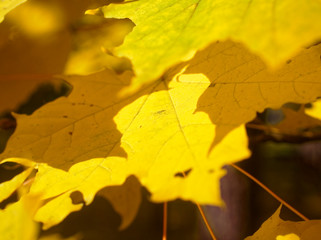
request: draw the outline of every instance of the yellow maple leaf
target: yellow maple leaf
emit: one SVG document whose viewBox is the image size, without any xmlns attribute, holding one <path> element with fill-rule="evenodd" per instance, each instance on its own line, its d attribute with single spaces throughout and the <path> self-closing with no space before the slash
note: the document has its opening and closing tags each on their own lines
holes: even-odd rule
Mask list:
<svg viewBox="0 0 321 240">
<path fill-rule="evenodd" d="M 319 55 L 320 45 L 305 50 L 277 72 L 270 72 L 259 58 L 251 54 L 239 45 L 231 42 L 215 43 L 197 54 L 191 61 L 182 64 L 171 70 L 165 77 L 168 81 L 177 74 L 177 86 L 193 87 L 196 95 L 197 86 L 203 85 L 198 92 L 200 97 L 195 110 L 208 113 L 213 123 L 226 132 L 237 126 L 253 119 L 256 113 L 262 111 L 268 107 L 277 108 L 289 101 L 305 103 L 313 100 L 319 95 L 321 85 L 318 81 L 320 74 Z M 105 71 L 81 80 L 78 76 L 65 78 L 74 85 L 74 89 L 68 98 L 61 98 L 36 111 L 31 117 L 22 115 L 17 116 L 18 127 L 1 157 L 25 157 L 41 162 L 47 162 L 52 166 L 67 169 L 75 163 L 95 157 L 104 157 L 108 155 L 114 144 L 118 143 L 124 130 L 120 127 L 116 128 L 113 118 L 122 108 L 141 96 L 153 92 L 150 88 L 123 99 L 117 95 L 130 81 L 130 72 L 120 77 L 109 71 Z M 119 148 L 117 152 L 113 149 L 114 156 L 123 156 L 127 155 Z M 156 116 L 168 115 L 163 108 Z M 156 91 L 153 96 L 158 94 L 159 89 L 154 84 Z M 150 121 L 158 118 L 154 117 L 146 121 Z M 184 108 L 192 107 L 189 103 Z M 159 102 L 167 99 L 163 97 Z M 51 121 L 43 121 L 51 118 Z M 64 157 L 60 158 L 62 152 Z M 135 116 L 133 112 L 130 116 Z M 187 103 L 191 102 L 183 100 Z M 179 72 L 184 67 L 183 71 Z"/>
<path fill-rule="evenodd" d="M 195 85 L 178 81 L 175 77 L 173 81 L 169 78 L 157 82 L 128 97 L 118 97 L 117 93 L 130 81 L 130 73 L 119 77 L 107 70 L 104 72 L 86 77 L 69 77 L 75 88 L 69 97 L 59 99 L 42 107 L 30 116 L 18 116 L 18 128 L 10 140 L 2 156 L 15 155 L 23 156 L 66 169 L 72 165 L 68 172 L 50 167 L 45 164 L 38 164 L 38 172 L 31 188 L 31 193 L 41 192 L 46 199 L 53 198 L 37 212 L 35 219 L 45 223 L 45 228 L 57 223 L 72 211 L 79 210 L 82 204 L 73 204 L 69 194 L 78 190 L 83 194 L 85 203 L 90 203 L 97 191 L 103 187 L 122 184 L 128 175 L 135 175 L 151 193 L 153 201 L 164 201 L 179 198 L 204 203 L 223 205 L 220 195 L 219 179 L 226 173 L 221 167 L 229 163 L 238 161 L 249 156 L 245 127 L 241 126 L 232 131 L 210 152 L 210 146 L 215 135 L 215 128 L 207 114 L 201 112 L 195 113 L 198 98 L 210 84 L 208 80 L 202 81 Z M 191 169 L 186 178 L 180 177 L 181 173 Z M 85 160 L 99 155 L 106 157 Z M 22 146 L 17 150 L 16 145 Z M 113 119 L 117 125 L 117 131 Z"/>
<path fill-rule="evenodd" d="M 26 161 L 24 166 L 29 165 L 27 169 L 22 172 L 11 179 L 11 180 L 0 183 L 0 202 L 1 202 L 7 198 L 15 191 L 21 186 L 28 177 L 32 171 L 33 169 L 34 164 L 32 162 Z M 7 160 L 2 162 L 2 163 L 11 161 L 16 162 L 22 162 L 18 159 L 7 159 Z"/>
<path fill-rule="evenodd" d="M 118 76 L 111 71 L 104 71 L 88 77 L 81 78 L 77 76 L 64 78 L 73 85 L 74 89 L 68 97 L 62 97 L 53 102 L 47 104 L 43 107 L 34 112 L 31 116 L 23 115 L 15 115 L 18 126 L 13 136 L 9 139 L 8 144 L 4 152 L 0 155 L 2 159 L 12 156 L 26 158 L 35 161 L 48 163 L 52 166 L 67 170 L 71 166 L 75 163 L 97 157 L 105 157 L 109 155 L 111 149 L 116 148 L 121 136 L 113 120 L 114 115 L 131 100 L 129 99 L 121 101 L 117 95 L 120 90 L 129 83 L 131 73 L 128 72 L 121 76 Z M 116 156 L 125 156 L 123 150 L 119 148 Z"/>
<path fill-rule="evenodd" d="M 42 193 L 42 198 L 45 199 L 51 198 L 51 200 L 37 211 L 34 220 L 44 222 L 43 229 L 47 229 L 63 220 L 70 213 L 81 209 L 84 203 L 89 204 L 93 201 L 97 192 L 106 186 L 123 185 L 115 187 L 114 192 L 109 192 L 107 197 L 111 202 L 116 211 L 122 216 L 122 223 L 121 228 L 128 226 L 134 218 L 137 212 L 140 202 L 140 185 L 130 182 L 124 182 L 128 175 L 124 167 L 124 160 L 116 157 L 110 157 L 106 159 L 94 159 L 82 162 L 72 166 L 68 172 L 47 166 L 46 164 L 40 164 L 38 168 L 38 173 L 30 190 L 30 194 Z M 77 203 L 73 203 L 71 196 L 76 191 L 82 192 L 83 202 Z M 132 193 L 130 198 L 123 199 L 124 193 L 129 187 Z M 132 207 L 131 211 L 126 210 L 127 205 Z M 102 195 L 106 197 L 107 194 Z"/>
<path fill-rule="evenodd" d="M 213 123 L 217 125 L 222 135 L 240 124 L 250 121 L 255 117 L 257 112 L 261 112 L 267 108 L 280 108 L 283 104 L 288 102 L 307 103 L 315 100 L 321 94 L 321 84 L 319 80 L 321 76 L 320 55 L 321 44 L 307 49 L 303 49 L 298 55 L 293 58 L 285 65 L 277 71 L 270 71 L 261 59 L 250 53 L 241 45 L 227 41 L 213 44 L 196 54 L 194 58 L 186 63 L 179 64 L 176 68 L 186 68 L 178 79 L 192 84 L 200 79 L 207 79 L 211 82 L 210 86 L 201 96 L 198 102 L 197 111 L 203 111 L 208 113 Z"/>
<path fill-rule="evenodd" d="M 121 144 L 127 154 L 127 169 L 139 178 L 141 182 L 152 194 L 151 198 L 155 201 L 164 201 L 179 198 L 204 203 L 222 205 L 219 188 L 219 180 L 226 172 L 221 168 L 225 165 L 248 157 L 247 142 L 244 126 L 241 126 L 228 134 L 223 140 L 210 151 L 210 146 L 216 134 L 216 127 L 211 121 L 207 114 L 200 112 L 195 112 L 198 98 L 209 86 L 209 80 L 199 80 L 194 84 L 179 81 L 174 75 L 174 78 L 162 79 L 145 90 L 146 94 L 120 110 L 114 119 L 118 128 L 122 133 Z M 179 177 L 180 173 L 191 170 L 186 178 Z"/>
<path fill-rule="evenodd" d="M 263 223 L 259 230 L 251 236 L 248 237 L 244 240 L 268 240 L 272 239 L 283 240 L 304 240 L 321 239 L 321 220 L 314 220 L 294 222 L 292 221 L 286 221 L 282 220 L 279 216 L 280 215 L 281 207 L 279 207 L 275 213 L 267 220 Z"/>
<path fill-rule="evenodd" d="M 199 53 L 191 61 L 178 66 L 167 73 L 163 78 L 135 94 L 121 98 L 118 94 L 129 82 L 132 74 L 128 73 L 120 77 L 108 71 L 85 77 L 76 76 L 67 78 L 75 87 L 70 97 L 59 99 L 41 108 L 31 116 L 18 116 L 18 127 L 2 157 L 18 153 L 20 157 L 27 157 L 65 169 L 74 164 L 67 172 L 41 165 L 32 188 L 33 192 L 44 192 L 45 196 L 55 198 L 37 213 L 38 220 L 44 222 L 49 226 L 58 222 L 70 212 L 78 209 L 82 206 L 73 205 L 69 195 L 74 191 L 82 192 L 86 203 L 90 203 L 98 190 L 106 186 L 122 184 L 130 174 L 137 176 L 141 183 L 152 193 L 151 198 L 155 201 L 165 201 L 179 198 L 218 205 L 222 204 L 219 189 L 219 179 L 225 174 L 221 166 L 245 158 L 249 155 L 246 135 L 242 124 L 252 119 L 256 112 L 269 106 L 276 107 L 290 100 L 299 102 L 309 101 L 318 95 L 320 84 L 314 79 L 318 76 L 320 67 L 317 61 L 319 45 L 306 50 L 278 72 L 270 73 L 261 61 L 235 43 L 218 43 Z M 59 217 L 49 221 L 50 212 L 62 206 Z M 181 173 L 190 170 L 185 178 L 180 177 Z M 278 95 L 277 90 L 285 90 L 284 95 Z M 251 102 L 252 98 L 258 98 L 260 102 Z M 310 65 L 302 65 L 309 58 Z M 214 67 L 207 72 L 209 65 Z M 213 143 L 213 138 L 220 139 Z M 207 94 L 208 98 L 200 97 Z"/>
<path fill-rule="evenodd" d="M 308 0 L 298 0 L 294 2 L 290 0 L 276 1 L 251 1 L 237 0 L 233 1 L 197 0 L 186 0 L 182 1 L 172 0 L 153 1 L 146 0 L 130 1 L 119 4 L 113 4 L 102 8 L 105 17 L 122 18 L 129 18 L 137 25 L 126 38 L 123 45 L 118 48 L 118 55 L 128 57 L 132 62 L 136 76 L 133 87 L 137 87 L 146 82 L 155 80 L 167 69 L 180 61 L 192 58 L 195 52 L 218 40 L 231 39 L 242 42 L 252 51 L 258 54 L 270 64 L 274 66 L 278 65 L 292 56 L 302 47 L 312 43 L 320 38 L 321 2 Z"/>
<path fill-rule="evenodd" d="M 30 196 L 22 197 L 18 202 L 8 205 L 4 210 L 0 210 L 0 232 L 1 240 L 36 240 L 38 235 L 39 227 L 37 223 L 33 221 L 32 217 L 34 213 L 37 209 L 40 203 L 38 196 L 28 195 Z"/>
</svg>

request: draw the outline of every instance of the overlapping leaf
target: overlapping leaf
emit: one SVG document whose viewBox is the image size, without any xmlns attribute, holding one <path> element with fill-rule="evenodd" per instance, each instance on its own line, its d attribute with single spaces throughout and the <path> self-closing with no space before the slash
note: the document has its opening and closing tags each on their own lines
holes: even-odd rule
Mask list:
<svg viewBox="0 0 321 240">
<path fill-rule="evenodd" d="M 98 190 L 106 186 L 122 184 L 128 175 L 135 175 L 152 194 L 154 201 L 164 201 L 179 198 L 205 203 L 221 205 L 219 181 L 226 171 L 220 169 L 226 164 L 246 158 L 249 154 L 244 126 L 239 127 L 229 134 L 210 152 L 210 146 L 214 138 L 216 128 L 205 113 L 195 113 L 197 100 L 210 84 L 207 80 L 193 85 L 168 78 L 157 82 L 128 97 L 121 98 L 116 95 L 129 81 L 128 73 L 122 77 L 118 77 L 110 71 L 86 77 L 72 77 L 68 79 L 74 84 L 74 90 L 68 98 L 61 98 L 44 106 L 30 116 L 17 116 L 18 128 L 10 140 L 2 157 L 13 155 L 33 159 L 66 169 L 74 164 L 67 172 L 41 164 L 31 189 L 32 193 L 41 192 L 45 198 L 54 198 L 37 212 L 36 219 L 45 223 L 46 228 L 62 220 L 69 212 L 77 210 L 82 206 L 73 204 L 69 194 L 78 190 L 83 194 L 85 203 L 90 203 Z M 181 177 L 182 172 L 192 169 L 186 178 Z M 98 156 L 104 157 L 83 161 Z M 15 146 L 23 146 L 19 150 Z M 113 120 L 117 125 L 117 130 Z"/>
<path fill-rule="evenodd" d="M 128 175 L 124 163 L 124 159 L 113 157 L 106 159 L 94 159 L 76 164 L 67 172 L 43 164 L 38 167 L 38 173 L 30 190 L 30 194 L 42 193 L 42 199 L 51 199 L 49 202 L 39 209 L 35 216 L 35 220 L 45 223 L 42 228 L 46 229 L 61 222 L 71 212 L 80 210 L 84 204 L 90 204 L 94 199 L 97 192 L 106 186 L 120 185 L 124 183 Z M 126 183 L 122 186 L 119 186 L 117 191 L 108 194 L 112 195 L 108 198 L 117 212 L 121 214 L 123 220 L 122 227 L 126 227 L 133 219 L 137 212 L 140 202 L 140 186 L 136 184 Z M 83 201 L 74 203 L 72 199 L 72 194 L 80 191 L 83 197 Z M 122 193 L 131 185 L 132 198 L 122 199 Z M 123 206 L 124 202 L 132 207 L 131 211 L 125 211 Z"/>
<path fill-rule="evenodd" d="M 121 230 L 125 228 L 130 225 L 135 218 L 141 203 L 141 196 L 140 185 L 136 178 L 130 176 L 122 186 L 115 186 L 107 187 L 99 191 L 96 195 L 102 196 L 109 200 L 116 212 L 118 212 L 122 218 L 122 222 L 119 228 Z"/>
<path fill-rule="evenodd" d="M 236 129 L 223 139 L 221 143 L 217 145 L 210 152 L 210 146 L 216 134 L 216 126 L 212 124 L 207 114 L 199 112 L 195 113 L 198 98 L 208 86 L 210 82 L 201 80 L 193 85 L 179 81 L 174 77 L 173 81 L 161 80 L 152 85 L 147 94 L 121 110 L 114 119 L 118 128 L 123 134 L 121 141 L 123 147 L 128 155 L 128 169 L 134 173 L 152 194 L 151 198 L 156 201 L 164 201 L 179 198 L 198 202 L 218 205 L 222 204 L 219 189 L 219 180 L 225 172 L 220 168 L 226 164 L 246 158 L 249 154 L 247 147 L 247 139 L 243 125 Z M 192 169 L 186 178 L 179 177 L 183 172 Z"/>
<path fill-rule="evenodd" d="M 120 168 L 122 165 L 117 166 L 120 160 L 116 158 L 104 159 L 97 159 L 81 163 L 74 167 L 67 172 L 54 168 L 50 167 L 46 164 L 36 164 L 30 160 L 18 158 L 9 158 L 2 162 L 16 162 L 27 167 L 27 169 L 9 181 L 5 182 L 0 185 L 0 193 L 1 201 L 9 196 L 13 192 L 18 189 L 19 195 L 22 198 L 31 199 L 37 196 L 37 202 L 44 200 L 46 204 L 40 207 L 35 204 L 31 206 L 35 208 L 33 214 L 33 219 L 44 223 L 42 228 L 46 229 L 60 222 L 69 214 L 74 211 L 80 210 L 84 204 L 90 204 L 93 200 L 96 193 L 108 199 L 114 208 L 122 217 L 122 223 L 120 227 L 122 229 L 128 226 L 133 220 L 138 210 L 141 200 L 140 185 L 137 180 L 131 177 L 124 183 L 127 176 L 125 170 Z M 29 191 L 22 183 L 34 168 L 37 170 L 37 176 L 27 184 L 32 186 Z M 110 169 L 117 172 L 112 174 L 108 171 L 105 171 Z M 110 185 L 119 185 L 111 187 L 102 189 L 104 187 Z M 80 190 L 80 198 L 75 197 Z M 9 225 L 15 223 L 10 221 Z M 17 211 L 15 207 L 13 211 Z"/>
<path fill-rule="evenodd" d="M 286 136 L 293 137 L 293 140 L 300 138 L 314 138 L 320 135 L 320 131 L 316 131 L 321 125 L 321 121 L 310 116 L 305 114 L 304 107 L 302 107 L 297 111 L 290 108 L 283 107 L 282 110 L 284 116 L 283 120 L 274 126 L 278 130 L 275 133 L 276 136 Z"/>
<path fill-rule="evenodd" d="M 0 26 L 0 111 L 14 111 L 42 84 L 53 83 L 50 81 L 52 74 L 60 74 L 64 72 L 68 74 L 87 74 L 99 71 L 107 67 L 119 70 L 126 68 L 123 61 L 116 57 L 105 53 L 102 49 L 108 51 L 121 43 L 125 35 L 130 29 L 133 24 L 127 20 L 107 20 L 100 16 L 83 16 L 83 12 L 90 7 L 96 7 L 109 2 L 98 0 L 83 0 L 76 4 L 70 1 L 56 0 L 52 1 L 29 1 L 9 13 L 5 21 Z M 3 4 L 17 2 L 6 0 L 0 2 L 0 10 Z"/>
<path fill-rule="evenodd" d="M 30 174 L 32 170 L 32 168 L 28 168 L 28 169 L 19 174 L 9 181 L 8 181 L 1 183 L 0 184 L 0 202 L 1 202 L 7 198 L 15 191 L 20 187 Z"/>
<path fill-rule="evenodd" d="M 204 50 L 196 54 L 194 58 L 188 62 L 180 65 L 176 68 L 181 68 L 187 66 L 182 75 L 178 76 L 179 81 L 192 85 L 196 83 L 201 79 L 207 79 L 211 82 L 210 86 L 201 96 L 198 102 L 197 111 L 203 111 L 208 113 L 213 123 L 219 127 L 218 131 L 227 132 L 240 124 L 245 123 L 253 119 L 257 112 L 262 112 L 266 107 L 274 108 L 278 108 L 287 102 L 291 102 L 306 103 L 314 100 L 321 95 L 321 66 L 320 62 L 321 44 L 308 49 L 304 49 L 301 53 L 277 71 L 273 72 L 269 71 L 262 60 L 250 53 L 241 45 L 230 42 L 214 43 Z"/>
<path fill-rule="evenodd" d="M 132 33 L 127 36 L 124 43 L 118 50 L 118 55 L 127 57 L 132 61 L 136 76 L 134 87 L 140 86 L 144 83 L 156 79 L 168 68 L 181 61 L 190 59 L 196 51 L 205 47 L 214 41 L 230 38 L 245 43 L 247 47 L 264 58 L 270 64 L 275 66 L 288 59 L 303 46 L 311 43 L 321 37 L 320 31 L 321 25 L 321 2 L 301 0 L 294 2 L 290 0 L 280 1 L 267 1 L 239 0 L 235 1 L 191 0 L 160 0 L 156 1 L 140 0 L 138 1 L 127 1 L 119 5 L 111 5 L 102 8 L 105 17 L 124 18 L 130 18 L 136 25 Z"/>
<path fill-rule="evenodd" d="M 31 117 L 26 115 L 16 115 L 18 126 L 13 136 L 9 141 L 5 150 L 0 156 L 5 158 L 14 156 L 31 159 L 35 161 L 48 163 L 52 166 L 67 170 L 71 166 L 75 163 L 93 158 L 102 157 L 106 157 L 119 141 L 121 136 L 113 121 L 113 116 L 131 100 L 125 100 L 121 101 L 116 95 L 128 82 L 130 78 L 130 73 L 126 73 L 125 76 L 118 77 L 110 71 L 105 71 L 87 78 L 71 77 L 67 78 L 74 88 L 69 97 L 63 97 L 55 101 L 36 111 Z M 116 156 L 126 155 L 120 148 Z"/>
<path fill-rule="evenodd" d="M 302 240 L 321 239 L 321 220 L 314 220 L 295 222 L 282 220 L 279 216 L 280 214 L 281 206 L 269 219 L 265 221 L 261 227 L 255 234 L 251 236 L 246 238 L 245 240 L 268 240 L 272 239 L 281 240 Z"/>
<path fill-rule="evenodd" d="M 320 119 L 321 119 L 321 100 L 317 100 L 319 101 L 314 102 L 312 106 L 313 107 L 309 109 L 305 109 L 305 112 L 309 115 L 315 118 Z"/>
<path fill-rule="evenodd" d="M 57 224 L 71 212 L 79 210 L 85 204 L 91 203 L 97 192 L 105 187 L 113 190 L 101 193 L 111 201 L 114 207 L 123 217 L 121 229 L 133 220 L 140 202 L 140 188 L 137 182 L 124 181 L 131 175 L 135 175 L 150 192 L 153 201 L 166 201 L 180 198 L 206 204 L 222 205 L 219 182 L 225 171 L 221 168 L 227 164 L 236 162 L 249 156 L 244 124 L 252 119 L 257 112 L 269 107 L 279 107 L 284 103 L 290 101 L 305 103 L 316 99 L 321 93 L 320 45 L 305 50 L 278 71 L 271 73 L 260 59 L 250 54 L 241 45 L 229 42 L 209 44 L 218 39 L 230 38 L 242 41 L 253 51 L 260 54 L 273 65 L 277 65 L 298 50 L 300 46 L 311 42 L 319 36 L 321 6 L 320 2 L 304 1 L 236 1 L 232 2 L 199 0 L 169 1 L 141 1 L 127 1 L 122 5 L 102 8 L 106 17 L 131 18 L 137 25 L 118 52 L 130 58 L 134 65 L 136 79 L 131 88 L 135 88 L 160 77 L 165 70 L 182 60 L 190 60 L 171 69 L 160 79 L 127 96 L 119 96 L 120 92 L 129 85 L 132 73 L 119 76 L 108 70 L 88 77 L 62 77 L 73 85 L 73 90 L 69 97 L 59 99 L 41 108 L 31 116 L 17 115 L 18 127 L 1 158 L 22 157 L 31 159 L 30 164 L 38 171 L 27 197 L 37 193 L 47 200 L 45 205 L 38 210 L 35 219 L 43 223 L 45 229 Z M 319 237 L 319 222 L 312 226 L 310 222 L 297 231 L 277 232 L 276 239 L 296 239 L 300 234 L 307 239 Z M 0 186 L 0 200 L 5 199 L 19 187 L 32 170 L 31 168 Z M 285 224 L 279 220 L 273 220 L 272 225 L 282 228 Z M 84 201 L 74 202 L 74 194 L 80 194 Z M 198 53 L 191 59 L 198 49 L 205 49 Z M 16 162 L 29 162 L 20 159 Z M 262 238 L 267 236 L 265 229 Z M 12 211 L 10 206 L 5 211 Z M 42 162 L 36 165 L 33 161 Z"/>
<path fill-rule="evenodd" d="M 239 45 L 229 42 L 214 44 L 198 54 L 190 61 L 178 66 L 170 71 L 160 80 L 131 96 L 119 97 L 118 93 L 131 81 L 129 72 L 120 77 L 109 71 L 86 77 L 71 77 L 67 79 L 74 85 L 74 90 L 68 98 L 62 98 L 48 104 L 30 116 L 18 116 L 18 127 L 1 157 L 15 156 L 26 157 L 65 169 L 72 168 L 67 172 L 43 166 L 39 170 L 32 192 L 44 192 L 46 197 L 57 197 L 39 211 L 37 215 L 38 219 L 51 225 L 60 221 L 71 211 L 77 210 L 82 206 L 72 204 L 70 194 L 75 191 L 83 192 L 85 203 L 90 203 L 98 190 L 106 186 L 122 184 L 129 175 L 134 174 L 151 193 L 154 201 L 162 201 L 180 198 L 204 203 L 221 204 L 219 189 L 219 179 L 224 173 L 221 166 L 247 157 L 245 129 L 236 127 L 252 119 L 257 111 L 261 111 L 266 107 L 277 107 L 287 101 L 305 102 L 313 99 L 320 94 L 320 84 L 318 78 L 320 74 L 319 53 L 320 46 L 307 49 L 276 73 L 270 73 L 260 59 L 248 53 Z M 64 205 L 60 210 L 60 216 L 50 220 L 50 211 Z M 180 177 L 181 173 L 192 169 L 187 178 Z M 94 157 L 105 157 L 90 160 Z M 304 65 L 307 60 L 310 64 Z"/>
<path fill-rule="evenodd" d="M 73 33 L 73 48 L 65 67 L 65 74 L 78 74 L 85 75 L 100 71 L 106 68 L 113 69 L 117 71 L 121 71 L 130 68 L 130 64 L 122 58 L 111 55 L 110 50 L 121 44 L 126 34 L 132 29 L 133 25 L 128 19 L 124 20 L 107 19 L 96 16 L 88 16 L 88 15 L 83 18 L 83 24 L 78 26 L 78 30 Z"/>
<path fill-rule="evenodd" d="M 39 205 L 39 200 L 37 197 L 33 197 L 29 196 L 21 199 L 17 202 L 10 205 L 3 210 L 0 210 L 0 227 L 1 239 L 6 240 L 36 240 L 37 238 L 39 227 L 37 223 L 33 221 L 32 216 L 34 212 Z"/>
</svg>

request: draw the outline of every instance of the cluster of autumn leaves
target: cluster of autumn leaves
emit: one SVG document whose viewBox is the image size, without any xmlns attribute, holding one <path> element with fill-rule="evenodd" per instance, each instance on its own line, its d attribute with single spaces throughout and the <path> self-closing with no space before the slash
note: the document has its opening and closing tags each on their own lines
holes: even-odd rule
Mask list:
<svg viewBox="0 0 321 240">
<path fill-rule="evenodd" d="M 140 202 L 140 184 L 146 187 L 151 194 L 151 200 L 157 202 L 171 201 L 178 198 L 203 204 L 224 205 L 220 193 L 220 180 L 225 173 L 223 166 L 243 160 L 250 156 L 245 125 L 266 108 L 279 108 L 286 102 L 307 103 L 314 102 L 321 94 L 321 45 L 312 44 L 321 38 L 321 3 L 314 1 L 245 1 L 167 0 L 157 1 L 139 0 L 110 5 L 87 11 L 87 22 L 83 26 L 100 25 L 99 29 L 90 30 L 90 37 L 81 26 L 75 36 L 70 58 L 60 75 L 45 74 L 52 82 L 67 81 L 73 88 L 68 96 L 59 98 L 42 106 L 30 115 L 13 114 L 17 122 L 17 127 L 0 156 L 1 163 L 14 162 L 23 165 L 25 170 L 11 179 L 0 184 L 0 203 L 17 191 L 20 199 L 0 211 L 0 232 L 4 239 L 37 239 L 37 222 L 43 223 L 43 229 L 47 229 L 59 223 L 72 212 L 80 210 L 84 204 L 90 204 L 99 190 L 109 186 L 119 186 L 112 191 L 101 191 L 102 195 L 109 199 L 114 208 L 122 217 L 121 229 L 127 227 L 136 215 Z M 279 218 L 279 209 L 251 239 L 316 239 L 320 234 L 321 220 L 298 222 L 285 222 Z M 8 1 L 0 2 L 0 18 L 23 1 Z M 49 27 L 54 32 L 64 32 L 66 28 L 49 19 Z M 73 203 L 71 196 L 75 192 L 82 192 L 83 202 Z M 320 106 L 317 102 L 308 114 L 319 117 Z M 131 19 L 112 22 L 106 23 L 98 15 L 108 18 Z M 8 19 L 19 25 L 19 17 L 8 14 Z M 5 72 L 4 78 L 8 81 L 17 78 Z M 38 74 L 34 74 L 33 84 L 37 85 Z M 42 33 L 48 29 L 44 26 L 37 29 Z M 16 10 L 23 15 L 22 5 Z M 131 175 L 136 176 L 140 183 L 132 179 Z M 40 34 L 34 28 L 32 34 Z M 179 175 L 187 171 L 185 178 Z M 23 74 L 32 79 L 32 74 Z"/>
</svg>

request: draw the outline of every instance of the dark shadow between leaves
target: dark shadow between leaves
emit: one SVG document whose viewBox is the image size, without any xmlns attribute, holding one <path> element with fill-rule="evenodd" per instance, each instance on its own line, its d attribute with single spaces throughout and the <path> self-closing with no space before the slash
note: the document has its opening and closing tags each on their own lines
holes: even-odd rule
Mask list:
<svg viewBox="0 0 321 240">
<path fill-rule="evenodd" d="M 17 120 L 18 124 L 15 132 L 9 140 L 6 149 L 1 155 L 2 159 L 9 157 L 19 157 L 31 159 L 38 162 L 44 162 L 54 167 L 67 170 L 74 164 L 94 158 L 102 158 L 110 156 L 128 157 L 120 145 L 122 135 L 117 128 L 114 118 L 120 110 L 142 96 L 151 94 L 155 89 L 159 82 L 154 83 L 148 86 L 143 86 L 140 91 L 127 96 L 119 96 L 119 93 L 130 84 L 133 74 L 129 72 L 119 75 L 110 70 L 106 70 L 98 73 L 87 76 L 78 76 L 62 77 L 74 87 L 68 97 L 62 97 L 41 107 L 30 116 L 20 115 Z M 131 125 L 131 118 L 134 119 L 137 115 L 128 116 L 128 124 Z"/>
</svg>

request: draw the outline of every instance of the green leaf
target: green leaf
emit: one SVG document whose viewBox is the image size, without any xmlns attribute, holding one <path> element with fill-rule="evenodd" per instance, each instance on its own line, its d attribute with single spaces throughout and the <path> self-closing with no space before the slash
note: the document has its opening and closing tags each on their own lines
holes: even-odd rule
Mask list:
<svg viewBox="0 0 321 240">
<path fill-rule="evenodd" d="M 128 1 L 119 5 L 110 5 L 102 8 L 105 17 L 122 18 L 129 18 L 137 25 L 127 37 L 124 43 L 118 50 L 119 56 L 126 56 L 132 61 L 136 75 L 132 88 L 136 88 L 161 76 L 164 70 L 181 61 L 191 59 L 197 50 L 204 48 L 212 42 L 229 38 L 234 40 L 243 42 L 251 51 L 258 54 L 271 65 L 275 66 L 286 60 L 296 53 L 300 47 L 313 42 L 321 37 L 321 1 L 299 0 L 295 1 L 287 0 L 280 1 L 262 0 L 258 1 L 248 0 L 223 1 L 213 0 L 160 0 L 156 1 L 140 0 L 138 1 Z"/>
</svg>

